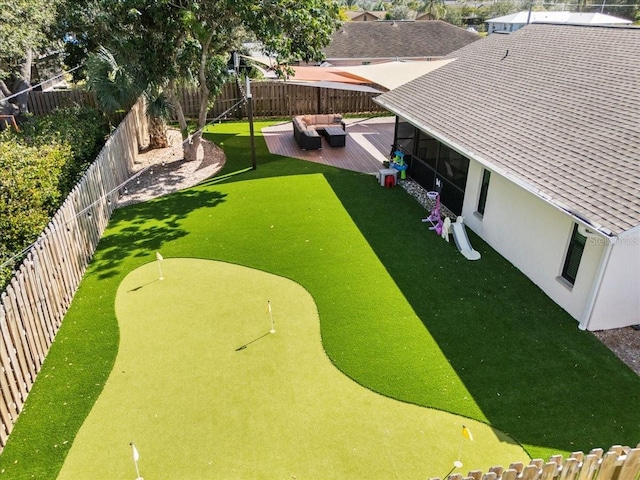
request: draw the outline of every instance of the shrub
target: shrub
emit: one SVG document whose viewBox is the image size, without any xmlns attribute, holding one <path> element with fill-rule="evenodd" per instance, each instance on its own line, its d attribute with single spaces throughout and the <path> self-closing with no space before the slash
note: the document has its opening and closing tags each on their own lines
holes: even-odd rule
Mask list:
<svg viewBox="0 0 640 480">
<path fill-rule="evenodd" d="M 0 241 L 0 290 L 4 289 L 9 280 L 15 264 L 22 260 L 20 252 L 33 242 L 46 226 L 50 219 L 99 152 L 109 131 L 108 125 L 101 114 L 95 109 L 76 105 L 59 109 L 51 114 L 41 117 L 32 117 L 22 125 L 22 133 L 4 132 L 0 137 Z"/>
<path fill-rule="evenodd" d="M 5 261 L 18 253 L 35 240 L 45 227 L 60 203 L 61 195 L 59 188 L 60 172 L 63 166 L 71 161 L 71 149 L 67 144 L 53 143 L 49 145 L 30 146 L 17 136 L 4 133 L 0 142 L 0 230 L 2 234 L 0 241 L 0 260 L 3 266 L 0 272 L 0 287 L 4 286 L 9 279 L 15 261 L 20 261 L 21 256 L 4 266 Z"/>
<path fill-rule="evenodd" d="M 59 108 L 52 113 L 42 117 L 32 117 L 23 127 L 24 136 L 31 144 L 38 145 L 53 143 L 68 143 L 72 152 L 72 158 L 61 168 L 60 189 L 63 198 L 71 191 L 86 169 L 94 160 L 102 147 L 109 132 L 108 123 L 102 114 L 92 107 L 75 105 L 70 107 Z"/>
</svg>

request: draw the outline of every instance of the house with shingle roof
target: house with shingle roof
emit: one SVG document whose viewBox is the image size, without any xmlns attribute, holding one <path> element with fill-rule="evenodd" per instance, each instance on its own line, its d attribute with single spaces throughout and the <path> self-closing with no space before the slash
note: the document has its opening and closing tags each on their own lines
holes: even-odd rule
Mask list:
<svg viewBox="0 0 640 480">
<path fill-rule="evenodd" d="M 632 21 L 609 15 L 595 12 L 546 11 L 522 11 L 511 14 L 486 20 L 488 33 L 511 33 L 531 23 L 562 23 L 576 25 L 630 25 Z"/>
<path fill-rule="evenodd" d="M 452 62 L 376 98 L 377 102 L 396 115 L 396 131 L 393 148 L 404 151 L 409 175 L 428 190 L 434 190 L 439 179 L 442 203 L 456 214 L 463 216 L 466 225 L 530 278 L 558 304 L 578 320 L 581 329 L 596 330 L 640 324 L 640 107 L 640 28 L 543 24 L 531 24 L 509 35 L 490 35 L 451 54 Z"/>
<path fill-rule="evenodd" d="M 386 11 L 358 11 L 348 10 L 344 12 L 349 21 L 357 22 L 362 21 L 373 21 L 384 20 L 386 15 Z"/>
<path fill-rule="evenodd" d="M 385 21 L 363 22 L 346 22 L 333 34 L 330 43 L 324 50 L 326 61 L 334 66 L 349 66 L 373 64 L 399 60 L 418 61 L 440 59 L 450 53 L 478 40 L 479 36 L 462 28 L 437 20 L 439 21 Z"/>
</svg>

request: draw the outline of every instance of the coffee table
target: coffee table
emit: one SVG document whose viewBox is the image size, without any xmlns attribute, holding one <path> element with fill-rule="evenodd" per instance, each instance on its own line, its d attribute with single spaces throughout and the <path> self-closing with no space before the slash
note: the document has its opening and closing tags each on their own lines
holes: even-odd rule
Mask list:
<svg viewBox="0 0 640 480">
<path fill-rule="evenodd" d="M 347 133 L 340 127 L 326 127 L 323 132 L 323 135 L 331 147 L 344 147 Z"/>
</svg>

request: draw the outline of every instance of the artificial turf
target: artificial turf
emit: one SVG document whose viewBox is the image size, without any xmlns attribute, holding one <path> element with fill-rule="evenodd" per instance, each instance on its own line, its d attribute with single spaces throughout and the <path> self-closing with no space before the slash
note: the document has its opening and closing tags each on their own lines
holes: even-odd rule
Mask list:
<svg viewBox="0 0 640 480">
<path fill-rule="evenodd" d="M 79 432 L 58 479 L 83 479 L 88 471 L 94 479 L 130 478 L 135 471 L 130 445 L 133 440 L 140 455 L 140 473 L 148 478 L 287 478 L 358 479 L 423 478 L 430 472 L 446 473 L 457 459 L 470 466 L 503 464 L 526 455 L 518 445 L 479 422 L 398 401 L 376 394 L 347 378 L 332 365 L 322 349 L 317 310 L 310 293 L 291 280 L 233 264 L 194 259 L 165 259 L 161 264 L 163 280 L 158 280 L 159 272 L 154 261 L 130 272 L 119 286 L 115 306 L 120 328 L 120 344 L 116 363 L 100 397 Z M 475 442 L 465 441 L 461 435 L 463 422 L 474 434 Z"/>
<path fill-rule="evenodd" d="M 579 331 L 575 322 L 517 270 L 470 232 L 471 244 L 483 254 L 480 262 L 467 262 L 454 247 L 428 231 L 420 219 L 426 212 L 401 189 L 381 189 L 372 177 L 269 154 L 263 141 L 257 138 L 258 170 L 250 170 L 247 123 L 216 124 L 209 136 L 226 150 L 227 163 L 220 175 L 195 188 L 149 202 L 117 210 L 101 242 L 0 460 L 0 469 L 10 478 L 55 478 L 77 432 L 104 385 L 115 361 L 119 340 L 114 301 L 118 286 L 128 273 L 151 260 L 158 249 L 167 257 L 192 257 L 221 260 L 284 276 L 298 283 L 311 294 L 318 308 L 323 346 L 330 360 L 356 382 L 386 396 L 488 422 L 520 442 L 531 456 L 545 458 L 555 454 L 620 444 L 637 445 L 640 419 L 632 406 L 640 401 L 640 379 L 590 333 Z"/>
</svg>

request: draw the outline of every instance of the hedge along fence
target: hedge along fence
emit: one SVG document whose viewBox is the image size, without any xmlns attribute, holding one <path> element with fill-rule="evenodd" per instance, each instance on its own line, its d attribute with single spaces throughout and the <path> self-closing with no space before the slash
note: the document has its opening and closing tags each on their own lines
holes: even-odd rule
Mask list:
<svg viewBox="0 0 640 480">
<path fill-rule="evenodd" d="M 375 93 L 358 91 L 323 88 L 273 81 L 251 81 L 253 100 L 254 117 L 290 117 L 296 115 L 314 113 L 328 113 L 361 114 L 385 112 L 383 108 L 374 102 Z M 96 98 L 93 92 L 69 90 L 65 91 L 30 92 L 28 106 L 30 111 L 36 115 L 44 115 L 51 112 L 58 106 L 65 106 L 75 103 L 96 106 Z M 243 96 L 235 80 L 226 83 L 212 105 L 208 113 L 208 118 L 217 118 L 235 104 Z M 183 88 L 179 91 L 185 116 L 197 119 L 199 113 L 200 95 L 195 89 Z M 239 120 L 248 117 L 245 104 L 229 115 Z"/>
<path fill-rule="evenodd" d="M 117 203 L 120 188 L 129 178 L 140 146 L 146 146 L 148 134 L 144 102 L 139 100 L 111 136 L 92 165 L 88 169 L 53 217 L 44 231 L 32 246 L 0 298 L 0 448 L 4 447 L 69 306 L 102 234 Z"/>
<path fill-rule="evenodd" d="M 479 471 L 470 471 L 466 477 L 460 474 L 449 475 L 447 480 L 595 480 L 636 480 L 640 473 L 640 445 L 633 449 L 616 445 L 611 447 L 606 453 L 601 449 L 594 449 L 586 456 L 581 452 L 575 452 L 563 462 L 563 457 L 559 455 L 551 456 L 549 463 L 539 459 L 534 459 L 526 466 L 522 463 L 511 464 L 507 470 L 502 467 L 493 467 L 486 473 Z M 430 480 L 440 480 L 437 476 Z"/>
</svg>

